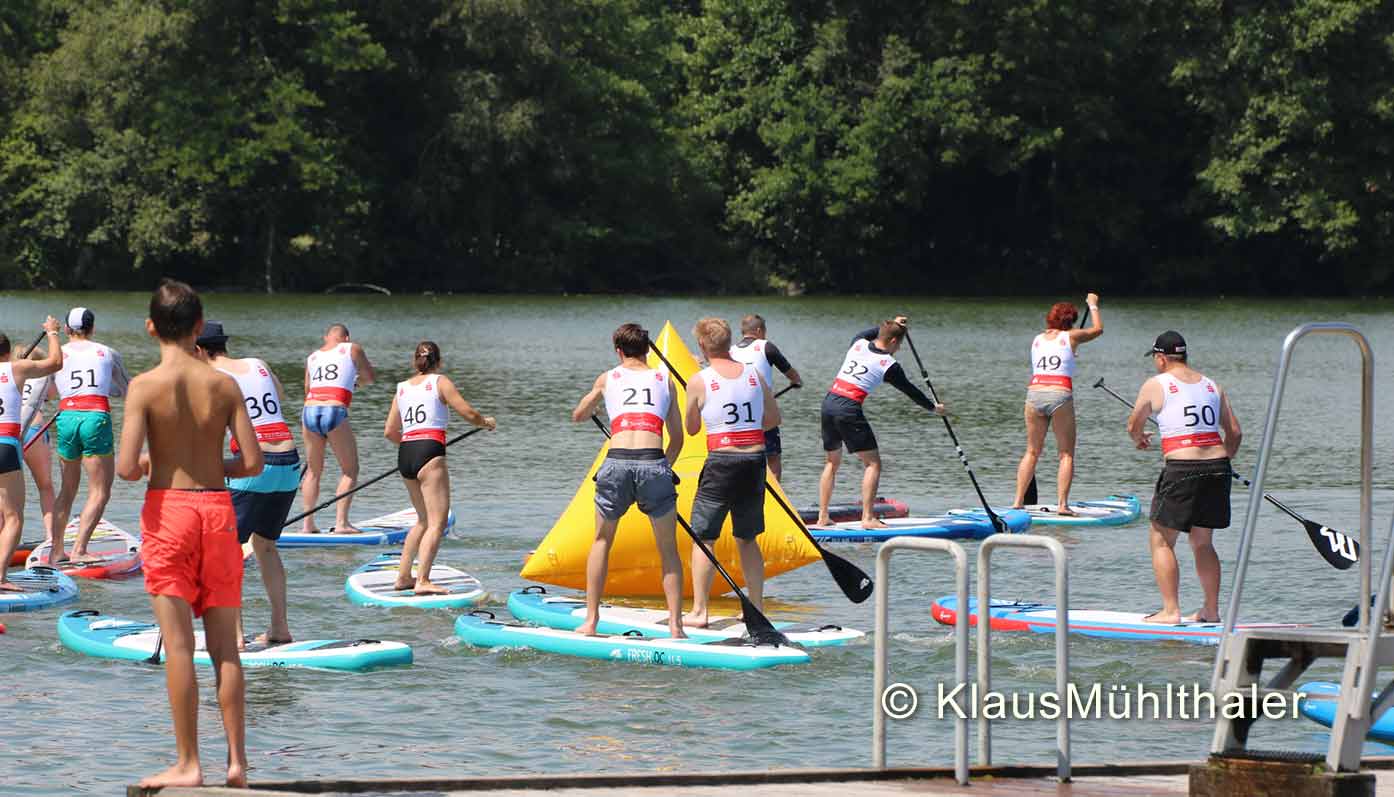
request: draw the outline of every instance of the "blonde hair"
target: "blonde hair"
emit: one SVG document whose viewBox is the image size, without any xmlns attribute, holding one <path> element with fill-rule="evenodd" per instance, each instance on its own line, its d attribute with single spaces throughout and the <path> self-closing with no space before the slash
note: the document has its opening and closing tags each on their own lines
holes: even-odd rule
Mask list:
<svg viewBox="0 0 1394 797">
<path fill-rule="evenodd" d="M 714 352 L 723 353 L 729 351 L 731 343 L 732 331 L 727 321 L 720 318 L 710 317 L 699 320 L 692 331 L 704 353 Z"/>
</svg>

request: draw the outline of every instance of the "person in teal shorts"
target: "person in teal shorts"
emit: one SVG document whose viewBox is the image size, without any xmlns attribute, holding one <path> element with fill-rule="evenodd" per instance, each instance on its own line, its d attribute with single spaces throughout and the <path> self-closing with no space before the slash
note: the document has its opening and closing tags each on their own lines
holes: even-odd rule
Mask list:
<svg viewBox="0 0 1394 797">
<path fill-rule="evenodd" d="M 54 564 L 69 558 L 76 563 L 98 559 L 87 552 L 87 546 L 109 500 L 114 476 L 114 445 L 109 398 L 123 396 L 130 378 L 117 351 L 91 339 L 95 324 L 94 312 L 84 307 L 70 309 L 65 325 L 69 341 L 63 347 L 63 367 L 56 376 L 55 386 L 60 399 L 54 426 L 56 433 L 55 447 L 61 464 L 61 482 L 55 501 L 49 535 L 51 545 L 48 564 Z M 85 471 L 88 483 L 87 499 L 80 516 L 75 543 L 71 553 L 64 550 L 66 529 L 82 476 Z"/>
</svg>

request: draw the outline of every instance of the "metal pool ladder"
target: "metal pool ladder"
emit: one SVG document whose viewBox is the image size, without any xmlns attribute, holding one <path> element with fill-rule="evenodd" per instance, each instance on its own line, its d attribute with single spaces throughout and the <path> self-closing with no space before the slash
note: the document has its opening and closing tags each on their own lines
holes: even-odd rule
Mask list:
<svg viewBox="0 0 1394 797">
<path fill-rule="evenodd" d="M 1308 323 L 1295 328 L 1284 340 L 1275 377 L 1239 545 L 1239 557 L 1218 648 L 1211 686 L 1217 705 L 1223 705 L 1228 694 L 1259 688 L 1259 705 L 1268 690 L 1287 690 L 1319 657 L 1344 659 L 1340 700 L 1325 761 L 1331 771 L 1359 771 L 1362 742 L 1374 718 L 1394 702 L 1394 682 L 1385 686 L 1372 707 L 1371 697 L 1379 665 L 1394 663 L 1394 637 L 1382 635 L 1382 620 L 1389 607 L 1389 590 L 1394 559 L 1394 524 L 1384 552 L 1376 601 L 1371 612 L 1373 401 L 1374 360 L 1369 341 L 1356 327 L 1343 323 Z M 1312 334 L 1341 335 L 1354 341 L 1361 355 L 1360 559 L 1359 622 L 1356 628 L 1262 628 L 1235 631 L 1271 451 L 1276 434 L 1281 403 L 1294 349 L 1300 340 Z M 1248 750 L 1248 734 L 1258 715 L 1256 704 L 1250 704 L 1245 718 L 1227 719 L 1222 711 L 1217 722 L 1211 746 L 1211 755 L 1291 759 L 1294 754 Z M 1261 684 L 1262 666 L 1267 659 L 1282 659 L 1287 661 L 1266 684 Z"/>
</svg>

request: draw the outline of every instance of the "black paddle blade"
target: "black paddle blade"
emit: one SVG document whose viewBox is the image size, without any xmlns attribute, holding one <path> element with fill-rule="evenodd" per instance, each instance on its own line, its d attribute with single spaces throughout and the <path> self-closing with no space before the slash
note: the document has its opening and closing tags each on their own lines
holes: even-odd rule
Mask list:
<svg viewBox="0 0 1394 797">
<path fill-rule="evenodd" d="M 1313 545 L 1328 564 L 1339 570 L 1346 570 L 1359 561 L 1360 551 L 1358 541 L 1346 534 L 1308 520 L 1303 520 L 1302 523 Z"/>
<path fill-rule="evenodd" d="M 756 608 L 742 592 L 737 592 L 741 600 L 743 620 L 745 624 L 747 633 L 755 644 L 777 646 L 791 644 L 785 635 L 777 630 L 763 613 Z"/>
<path fill-rule="evenodd" d="M 1008 534 L 1012 533 L 1010 527 L 1008 527 L 1004 519 L 988 508 L 987 513 L 996 533 Z"/>
<path fill-rule="evenodd" d="M 867 600 L 874 592 L 875 585 L 871 578 L 857 566 L 834 553 L 821 549 L 823 559 L 831 575 L 849 600 L 854 603 L 861 603 Z"/>
<path fill-rule="evenodd" d="M 1033 476 L 1025 492 L 1023 499 L 1023 504 L 1038 504 L 1038 488 L 1036 478 Z"/>
</svg>

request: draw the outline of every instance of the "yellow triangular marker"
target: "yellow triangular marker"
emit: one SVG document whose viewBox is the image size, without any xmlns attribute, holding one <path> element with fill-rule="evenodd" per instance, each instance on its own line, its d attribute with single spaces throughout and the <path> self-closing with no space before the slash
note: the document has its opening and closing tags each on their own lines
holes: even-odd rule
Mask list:
<svg viewBox="0 0 1394 797">
<path fill-rule="evenodd" d="M 527 580 L 584 590 L 586 560 L 594 535 L 594 475 L 608 452 L 608 442 L 603 445 L 568 506 L 527 561 L 520 576 Z M 605 595 L 661 596 L 660 565 L 650 524 L 637 507 L 632 507 L 621 520 L 612 549 Z M 776 502 L 767 494 L 765 506 L 766 531 L 758 538 L 765 561 L 766 578 L 820 560 L 820 554 Z M 681 480 L 678 490 L 678 511 L 682 517 L 689 518 L 699 476 L 707 455 L 705 431 L 687 436 L 674 469 Z M 666 323 L 655 343 L 686 381 L 701 369 L 670 323 Z M 723 566 L 743 588 L 745 583 L 728 519 L 713 549 Z M 692 543 L 681 527 L 676 531 L 679 550 L 684 563 L 684 594 L 691 594 L 690 560 Z M 717 577 L 712 590 L 713 596 L 729 591 L 725 581 Z M 651 352 L 649 366 L 663 369 L 662 362 Z M 674 381 L 680 403 L 685 401 L 685 390 Z"/>
</svg>

